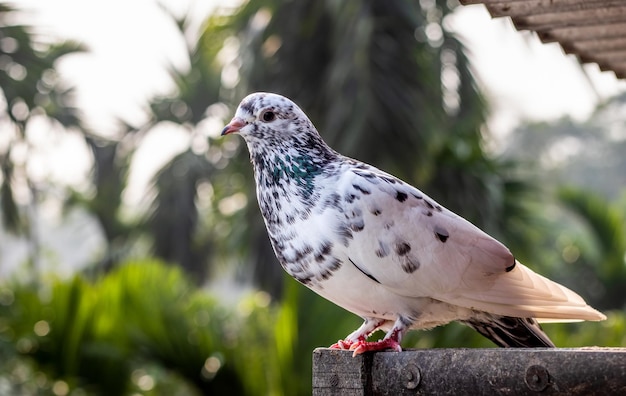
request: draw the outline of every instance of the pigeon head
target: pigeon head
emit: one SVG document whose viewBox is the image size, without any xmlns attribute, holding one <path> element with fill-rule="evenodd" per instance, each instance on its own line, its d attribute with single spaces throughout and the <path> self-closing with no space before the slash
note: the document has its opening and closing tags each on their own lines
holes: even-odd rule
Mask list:
<svg viewBox="0 0 626 396">
<path fill-rule="evenodd" d="M 237 133 L 243 137 L 246 142 L 254 168 L 257 185 L 261 187 L 279 185 L 284 186 L 288 185 L 295 186 L 298 196 L 310 196 L 315 187 L 313 181 L 330 164 L 339 160 L 340 156 L 325 143 L 305 113 L 293 102 L 289 99 L 273 93 L 252 93 L 242 100 L 232 120 L 222 131 L 222 135 Z"/>
<path fill-rule="evenodd" d="M 233 119 L 222 131 L 222 135 L 238 133 L 249 143 L 292 142 L 300 140 L 305 136 L 312 134 L 317 135 L 317 132 L 306 115 L 297 105 L 287 98 L 276 94 L 259 92 L 251 94 L 242 100 Z"/>
</svg>

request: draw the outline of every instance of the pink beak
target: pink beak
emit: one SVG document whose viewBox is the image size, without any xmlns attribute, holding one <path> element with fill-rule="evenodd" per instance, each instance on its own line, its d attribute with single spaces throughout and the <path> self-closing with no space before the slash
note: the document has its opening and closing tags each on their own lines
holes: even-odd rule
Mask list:
<svg viewBox="0 0 626 396">
<path fill-rule="evenodd" d="M 234 118 L 233 118 L 229 124 L 225 126 L 221 133 L 222 136 L 237 132 L 247 124 L 241 119 L 236 117 Z"/>
</svg>

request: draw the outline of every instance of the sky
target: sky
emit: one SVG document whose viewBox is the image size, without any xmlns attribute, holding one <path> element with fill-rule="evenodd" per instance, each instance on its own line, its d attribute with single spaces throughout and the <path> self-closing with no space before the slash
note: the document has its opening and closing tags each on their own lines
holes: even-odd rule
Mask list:
<svg viewBox="0 0 626 396">
<path fill-rule="evenodd" d="M 163 9 L 164 6 L 179 16 L 191 14 L 193 26 L 198 26 L 220 0 L 116 0 L 100 1 L 69 0 L 17 0 L 13 4 L 26 12 L 24 22 L 34 25 L 42 38 L 55 41 L 69 39 L 84 43 L 90 51 L 65 57 L 58 66 L 61 76 L 76 87 L 78 105 L 84 113 L 88 125 L 102 135 L 113 135 L 116 131 L 118 118 L 138 126 L 146 119 L 146 102 L 153 96 L 170 92 L 173 87 L 166 70 L 171 66 L 183 71 L 189 67 L 185 47 L 185 39 Z M 455 13 L 446 19 L 444 27 L 457 33 L 466 45 L 476 77 L 492 108 L 488 129 L 499 139 L 506 139 L 507 134 L 523 120 L 550 121 L 567 115 L 581 121 L 587 118 L 599 102 L 626 90 L 626 82 L 617 80 L 612 72 L 600 72 L 596 65 L 580 66 L 572 56 L 565 55 L 557 44 L 544 45 L 532 34 L 516 31 L 508 19 L 491 19 L 483 5 L 460 6 Z M 130 205 L 138 205 L 145 194 L 150 178 L 158 168 L 174 155 L 186 149 L 190 144 L 188 135 L 175 125 L 153 129 L 134 158 L 128 189 L 123 199 Z M 54 180 L 62 179 L 71 185 L 79 186 L 89 173 L 90 164 L 80 137 L 62 133 L 65 138 L 43 148 L 40 154 L 40 161 L 33 161 L 35 169 Z M 57 250 L 58 262 L 70 267 L 86 260 L 103 243 L 93 238 L 91 242 L 82 244 L 83 252 L 68 255 L 64 249 Z M 53 239 L 44 242 L 52 247 L 60 244 L 53 238 L 75 234 L 75 228 L 43 231 L 42 236 Z M 77 220 L 73 227 L 93 227 L 90 223 Z M 220 126 L 213 125 L 207 134 L 219 133 Z M 4 235 L 0 240 L 7 241 L 11 237 Z M 0 266 L 0 273 L 7 270 L 6 266 Z"/>
</svg>

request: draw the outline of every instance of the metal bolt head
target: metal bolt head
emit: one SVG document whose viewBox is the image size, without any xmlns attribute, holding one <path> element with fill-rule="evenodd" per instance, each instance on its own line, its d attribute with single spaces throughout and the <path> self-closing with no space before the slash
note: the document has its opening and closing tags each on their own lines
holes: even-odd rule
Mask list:
<svg viewBox="0 0 626 396">
<path fill-rule="evenodd" d="M 407 389 L 416 389 L 421 381 L 421 374 L 419 368 L 414 364 L 409 364 L 403 368 L 401 377 L 404 378 L 404 384 Z"/>
<path fill-rule="evenodd" d="M 546 389 L 550 382 L 550 377 L 548 372 L 543 366 L 537 365 L 531 365 L 526 371 L 525 382 L 529 389 L 533 391 L 540 392 Z"/>
</svg>

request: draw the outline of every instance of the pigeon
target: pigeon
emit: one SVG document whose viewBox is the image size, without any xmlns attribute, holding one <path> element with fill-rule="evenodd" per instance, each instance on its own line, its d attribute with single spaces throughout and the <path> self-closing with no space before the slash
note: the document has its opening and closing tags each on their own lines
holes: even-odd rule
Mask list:
<svg viewBox="0 0 626 396">
<path fill-rule="evenodd" d="M 242 100 L 233 119 L 222 129 L 221 136 L 237 133 L 246 141 L 253 167 L 258 202 L 274 252 L 283 269 L 296 280 L 335 304 L 363 318 L 362 326 L 330 347 L 353 351 L 354 356 L 368 351 L 402 350 L 400 343 L 407 330 L 428 329 L 455 321 L 468 325 L 501 347 L 555 347 L 549 337 L 542 331 L 539 322 L 598 321 L 606 319 L 605 315 L 592 308 L 575 292 L 536 273 L 516 260 L 509 249 L 468 221 L 445 208 L 417 188 L 375 167 L 340 154 L 327 145 L 305 113 L 292 100 L 277 94 L 260 92 L 251 94 Z M 369 335 L 380 329 L 387 333 L 380 341 L 368 341 Z"/>
</svg>

